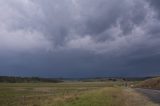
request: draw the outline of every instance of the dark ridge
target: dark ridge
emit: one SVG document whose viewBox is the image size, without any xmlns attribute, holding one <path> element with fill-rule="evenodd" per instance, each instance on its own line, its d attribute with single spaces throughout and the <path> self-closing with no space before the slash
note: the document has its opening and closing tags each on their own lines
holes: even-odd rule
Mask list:
<svg viewBox="0 0 160 106">
<path fill-rule="evenodd" d="M 56 78 L 46 78 L 32 77 L 19 77 L 5 76 L 0 76 L 0 83 L 29 83 L 44 82 L 53 83 L 57 83 L 64 82 L 60 79 Z"/>
</svg>

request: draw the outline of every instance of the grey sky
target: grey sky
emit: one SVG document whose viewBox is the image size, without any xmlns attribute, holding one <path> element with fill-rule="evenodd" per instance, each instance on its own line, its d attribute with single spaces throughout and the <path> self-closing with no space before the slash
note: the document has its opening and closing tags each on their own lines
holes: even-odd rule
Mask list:
<svg viewBox="0 0 160 106">
<path fill-rule="evenodd" d="M 160 10 L 160 3 L 156 0 L 1 0 L 0 3 L 0 66 L 0 75 L 14 75 L 56 77 L 77 77 L 100 76 L 134 76 L 155 75 L 160 74 L 160 69 L 159 65 L 160 61 Z"/>
</svg>

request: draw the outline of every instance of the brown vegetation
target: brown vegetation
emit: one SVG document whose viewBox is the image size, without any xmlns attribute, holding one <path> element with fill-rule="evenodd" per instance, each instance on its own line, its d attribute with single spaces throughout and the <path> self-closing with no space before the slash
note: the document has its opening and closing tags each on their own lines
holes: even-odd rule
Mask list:
<svg viewBox="0 0 160 106">
<path fill-rule="evenodd" d="M 156 77 L 158 78 L 154 78 L 146 80 L 141 82 L 137 85 L 136 86 L 136 87 L 141 88 L 153 89 L 157 89 L 160 90 L 160 77 Z"/>
</svg>

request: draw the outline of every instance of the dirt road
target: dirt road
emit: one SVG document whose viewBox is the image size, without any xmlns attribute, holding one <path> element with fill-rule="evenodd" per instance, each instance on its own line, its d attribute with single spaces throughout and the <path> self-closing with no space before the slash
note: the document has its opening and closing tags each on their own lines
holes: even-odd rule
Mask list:
<svg viewBox="0 0 160 106">
<path fill-rule="evenodd" d="M 135 90 L 143 94 L 149 98 L 154 102 L 160 104 L 160 90 L 157 90 L 145 89 L 138 88 Z"/>
</svg>

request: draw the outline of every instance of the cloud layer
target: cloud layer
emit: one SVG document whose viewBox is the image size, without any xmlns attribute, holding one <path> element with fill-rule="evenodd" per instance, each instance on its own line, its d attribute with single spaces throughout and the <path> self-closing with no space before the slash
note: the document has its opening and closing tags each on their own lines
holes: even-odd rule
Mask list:
<svg viewBox="0 0 160 106">
<path fill-rule="evenodd" d="M 160 12 L 159 5 L 160 3 L 155 0 L 122 0 L 124 1 L 116 0 L 99 0 L 101 1 L 93 0 L 28 0 L 0 0 L 0 7 L 0 55 L 0 63 L 1 75 L 28 75 L 51 76 L 68 76 L 66 77 L 75 76 L 94 76 L 113 75 L 122 76 L 126 75 L 130 76 L 143 75 L 151 75 L 160 74 L 159 70 L 160 54 L 160 20 L 159 16 Z"/>
</svg>

